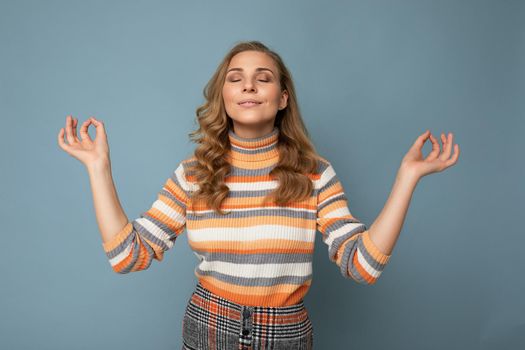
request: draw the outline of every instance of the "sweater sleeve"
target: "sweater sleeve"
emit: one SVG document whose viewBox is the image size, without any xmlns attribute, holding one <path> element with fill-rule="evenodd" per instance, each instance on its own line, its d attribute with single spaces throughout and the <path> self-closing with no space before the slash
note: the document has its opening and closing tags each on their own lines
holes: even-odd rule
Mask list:
<svg viewBox="0 0 525 350">
<path fill-rule="evenodd" d="M 127 223 L 110 241 L 102 242 L 102 246 L 113 270 L 117 273 L 123 274 L 148 269 L 153 259 L 162 261 L 164 252 L 172 248 L 178 235 L 184 231 L 186 222 L 186 208 L 189 190 L 185 177 L 182 161 L 174 172 L 165 182 L 156 199 L 148 210 L 142 213 L 139 218 Z"/>
<path fill-rule="evenodd" d="M 370 238 L 367 226 L 351 214 L 348 206 L 348 202 L 342 185 L 332 165 L 327 161 L 318 181 L 317 204 L 317 230 L 321 232 L 323 241 L 328 247 L 329 259 L 339 267 L 342 275 L 346 278 L 350 278 L 361 284 L 374 284 L 382 272 L 391 256 L 380 251 Z"/>
</svg>

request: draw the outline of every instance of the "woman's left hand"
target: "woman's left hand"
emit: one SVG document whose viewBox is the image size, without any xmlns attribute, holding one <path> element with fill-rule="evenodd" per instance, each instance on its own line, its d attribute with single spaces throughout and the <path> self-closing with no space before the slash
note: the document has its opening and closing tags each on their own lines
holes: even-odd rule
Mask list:
<svg viewBox="0 0 525 350">
<path fill-rule="evenodd" d="M 459 156 L 459 144 L 454 144 L 454 153 L 451 159 L 450 157 L 453 143 L 453 134 L 449 132 L 447 138 L 443 132 L 441 135 L 441 139 L 443 146 L 443 151 L 442 153 L 437 139 L 428 130 L 417 138 L 412 146 L 404 157 L 401 163 L 400 171 L 416 178 L 419 179 L 426 175 L 437 172 L 440 172 L 455 164 Z M 432 150 L 427 157 L 423 159 L 422 149 L 425 143 L 428 138 L 430 138 L 432 145 Z"/>
</svg>

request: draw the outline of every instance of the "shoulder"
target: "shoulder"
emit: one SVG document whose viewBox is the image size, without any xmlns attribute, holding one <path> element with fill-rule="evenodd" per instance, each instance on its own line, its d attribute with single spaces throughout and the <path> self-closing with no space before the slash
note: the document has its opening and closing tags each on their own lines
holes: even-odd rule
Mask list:
<svg viewBox="0 0 525 350">
<path fill-rule="evenodd" d="M 197 158 L 192 154 L 190 155 L 189 155 L 180 162 L 179 166 L 180 166 L 186 171 L 184 172 L 189 172 L 191 171 L 191 167 L 195 165 L 197 162 Z"/>
<path fill-rule="evenodd" d="M 317 166 L 317 172 L 316 170 L 317 175 L 321 176 L 322 174 L 326 172 L 327 169 L 331 168 L 332 165 L 331 164 L 329 160 L 323 156 L 319 155 L 317 157 L 318 161 Z"/>
</svg>

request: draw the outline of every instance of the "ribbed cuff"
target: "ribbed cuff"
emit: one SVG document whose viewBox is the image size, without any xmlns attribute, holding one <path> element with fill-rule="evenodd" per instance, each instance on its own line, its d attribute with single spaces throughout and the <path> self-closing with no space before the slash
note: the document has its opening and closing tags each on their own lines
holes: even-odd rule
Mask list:
<svg viewBox="0 0 525 350">
<path fill-rule="evenodd" d="M 102 242 L 102 246 L 105 252 L 108 253 L 112 250 L 119 246 L 129 235 L 132 231 L 133 227 L 131 222 L 128 222 L 123 229 L 116 234 L 111 240 L 106 242 Z"/>
<path fill-rule="evenodd" d="M 372 257 L 378 262 L 382 264 L 386 264 L 389 260 L 391 256 L 391 254 L 389 255 L 385 254 L 379 250 L 379 248 L 374 244 L 369 235 L 369 229 L 362 233 L 363 243 L 365 247 Z"/>
</svg>

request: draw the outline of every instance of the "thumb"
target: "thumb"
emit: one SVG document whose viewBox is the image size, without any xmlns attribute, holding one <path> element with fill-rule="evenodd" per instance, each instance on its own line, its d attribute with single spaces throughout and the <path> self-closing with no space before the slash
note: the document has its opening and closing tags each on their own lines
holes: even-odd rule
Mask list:
<svg viewBox="0 0 525 350">
<path fill-rule="evenodd" d="M 91 115 L 90 119 L 93 123 L 96 128 L 98 134 L 99 131 L 100 133 L 106 135 L 105 130 L 103 122 L 96 119 L 92 116 Z"/>
<path fill-rule="evenodd" d="M 431 132 L 427 129 L 423 134 L 419 135 L 417 139 L 415 140 L 414 145 L 416 147 L 420 147 L 424 144 L 425 140 L 429 137 L 430 133 Z"/>
</svg>

